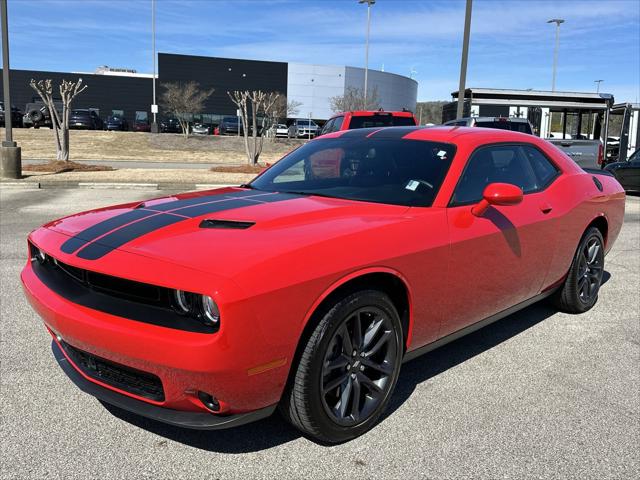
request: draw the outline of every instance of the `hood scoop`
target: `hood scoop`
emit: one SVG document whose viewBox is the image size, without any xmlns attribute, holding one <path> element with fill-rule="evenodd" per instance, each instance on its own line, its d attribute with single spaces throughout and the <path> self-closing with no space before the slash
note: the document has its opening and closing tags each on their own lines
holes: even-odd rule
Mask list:
<svg viewBox="0 0 640 480">
<path fill-rule="evenodd" d="M 205 219 L 200 223 L 199 227 L 209 229 L 241 229 L 239 230 L 247 229 L 255 225 L 255 222 L 243 221 L 225 220 L 209 219 Z"/>
</svg>

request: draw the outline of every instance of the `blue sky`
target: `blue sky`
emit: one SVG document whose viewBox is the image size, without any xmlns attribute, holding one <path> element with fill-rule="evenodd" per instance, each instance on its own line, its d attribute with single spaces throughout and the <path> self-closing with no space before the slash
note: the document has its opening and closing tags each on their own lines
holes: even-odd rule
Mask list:
<svg viewBox="0 0 640 480">
<path fill-rule="evenodd" d="M 467 86 L 483 87 L 550 89 L 555 26 L 545 23 L 550 18 L 563 18 L 556 90 L 595 91 L 594 79 L 604 79 L 600 90 L 613 93 L 618 101 L 637 101 L 640 96 L 640 0 L 506 0 L 474 0 Z M 157 0 L 157 48 L 159 52 L 314 63 L 363 66 L 366 7 L 355 0 Z M 8 0 L 12 68 L 61 71 L 93 71 L 99 64 L 133 68 L 141 72 L 151 72 L 150 13 L 151 0 Z M 378 0 L 372 9 L 369 67 L 407 75 L 412 71 L 419 84 L 419 100 L 447 100 L 457 87 L 464 16 L 464 1 L 406 0 Z"/>
</svg>

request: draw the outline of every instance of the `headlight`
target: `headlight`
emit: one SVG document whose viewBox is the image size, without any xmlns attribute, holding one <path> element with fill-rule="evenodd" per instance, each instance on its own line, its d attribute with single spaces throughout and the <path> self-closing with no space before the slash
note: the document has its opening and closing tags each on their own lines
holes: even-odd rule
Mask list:
<svg viewBox="0 0 640 480">
<path fill-rule="evenodd" d="M 31 261 L 36 261 L 41 264 L 43 264 L 46 260 L 46 254 L 41 250 L 39 248 L 32 244 L 30 244 Z"/>
<path fill-rule="evenodd" d="M 219 310 L 217 305 L 211 297 L 203 295 L 202 298 L 202 305 L 205 322 L 207 322 L 211 325 L 217 325 L 220 319 L 220 315 Z"/>
<path fill-rule="evenodd" d="M 172 302 L 174 310 L 183 315 L 190 316 L 200 321 L 206 325 L 214 327 L 218 325 L 220 320 L 220 314 L 218 306 L 212 298 L 208 296 L 179 290 L 173 290 L 172 295 Z"/>
</svg>

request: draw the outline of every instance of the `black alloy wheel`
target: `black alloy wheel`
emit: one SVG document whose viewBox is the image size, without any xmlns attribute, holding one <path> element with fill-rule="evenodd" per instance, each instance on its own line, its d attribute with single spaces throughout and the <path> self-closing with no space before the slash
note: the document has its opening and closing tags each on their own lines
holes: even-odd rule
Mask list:
<svg viewBox="0 0 640 480">
<path fill-rule="evenodd" d="M 345 295 L 322 307 L 316 319 L 314 328 L 301 348 L 298 364 L 294 365 L 291 377 L 281 403 L 281 410 L 291 423 L 307 435 L 318 441 L 328 443 L 339 443 L 355 438 L 375 426 L 388 403 L 398 378 L 403 354 L 403 331 L 399 316 L 394 305 L 385 293 L 375 290 L 359 290 Z"/>
</svg>

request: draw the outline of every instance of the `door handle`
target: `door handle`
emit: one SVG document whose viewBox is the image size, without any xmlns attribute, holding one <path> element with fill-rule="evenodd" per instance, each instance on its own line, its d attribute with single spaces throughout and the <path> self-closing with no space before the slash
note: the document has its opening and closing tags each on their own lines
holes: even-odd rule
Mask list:
<svg viewBox="0 0 640 480">
<path fill-rule="evenodd" d="M 548 203 L 544 202 L 539 205 L 540 209 L 543 214 L 547 214 L 552 211 L 553 207 Z"/>
</svg>

